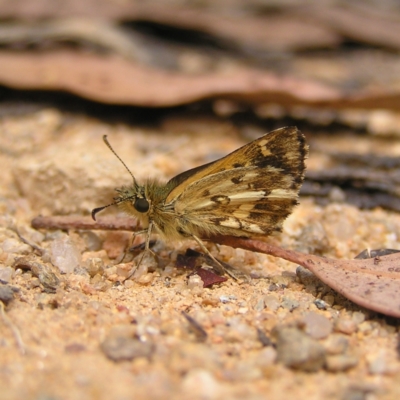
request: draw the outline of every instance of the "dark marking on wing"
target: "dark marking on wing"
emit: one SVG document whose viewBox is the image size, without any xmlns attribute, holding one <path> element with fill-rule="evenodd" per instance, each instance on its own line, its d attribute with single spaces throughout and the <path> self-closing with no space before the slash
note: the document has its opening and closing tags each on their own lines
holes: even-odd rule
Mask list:
<svg viewBox="0 0 400 400">
<path fill-rule="evenodd" d="M 232 178 L 231 180 L 234 184 L 238 184 L 242 182 L 243 178 L 244 177 L 234 177 L 236 178 Z"/>
</svg>

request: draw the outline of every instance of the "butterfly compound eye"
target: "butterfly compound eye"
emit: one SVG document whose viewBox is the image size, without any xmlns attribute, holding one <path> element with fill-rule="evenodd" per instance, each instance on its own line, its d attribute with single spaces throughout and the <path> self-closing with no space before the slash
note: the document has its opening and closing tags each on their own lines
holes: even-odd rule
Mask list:
<svg viewBox="0 0 400 400">
<path fill-rule="evenodd" d="M 142 213 L 146 213 L 149 209 L 149 202 L 144 198 L 137 198 L 134 203 L 134 207 L 138 212 Z"/>
</svg>

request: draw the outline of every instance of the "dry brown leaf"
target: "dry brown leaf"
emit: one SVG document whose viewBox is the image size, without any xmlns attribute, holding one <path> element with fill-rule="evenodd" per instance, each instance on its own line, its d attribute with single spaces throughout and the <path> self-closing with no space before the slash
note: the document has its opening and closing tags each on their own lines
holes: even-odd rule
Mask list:
<svg viewBox="0 0 400 400">
<path fill-rule="evenodd" d="M 306 254 L 273 246 L 258 240 L 249 240 L 231 237 L 217 237 L 216 242 L 230 246 L 263 253 L 279 257 L 298 264 L 308 269 L 327 285 L 355 303 L 363 307 L 394 317 L 400 318 L 400 252 L 382 257 L 360 260 L 335 260 L 310 254 Z"/>
<path fill-rule="evenodd" d="M 358 305 L 389 316 L 400 318 L 400 253 L 360 260 L 336 260 L 286 249 L 257 240 L 251 240 L 232 237 L 225 237 L 220 236 L 211 238 L 213 242 L 233 247 L 267 254 L 287 260 L 300 265 L 308 269 L 312 272 L 327 285 Z M 108 217 L 103 227 L 101 218 L 95 223 L 90 221 L 88 217 L 41 217 L 41 224 L 37 223 L 37 217 L 32 224 L 35 228 L 68 229 L 68 223 L 71 229 L 93 229 L 102 229 L 107 230 L 112 224 L 112 217 Z M 133 224 L 130 228 L 126 218 L 114 218 L 116 226 L 125 226 L 121 229 L 133 231 L 138 227 L 132 219 Z"/>
<path fill-rule="evenodd" d="M 362 42 L 400 49 L 400 37 L 397 33 L 399 20 L 395 14 L 377 8 L 374 4 L 329 2 L 321 3 L 317 1 L 298 4 L 275 3 L 274 8 L 280 12 L 266 12 L 257 14 L 259 2 L 246 4 L 245 11 L 231 2 L 229 14 L 222 8 L 213 7 L 208 9 L 206 4 L 201 7 L 191 6 L 189 2 L 185 4 L 174 2 L 167 4 L 131 0 L 130 2 L 111 2 L 107 0 L 71 0 L 63 1 L 63 7 L 51 0 L 32 1 L 28 0 L 4 0 L 1 5 L 0 16 L 4 19 L 30 19 L 34 18 L 81 17 L 100 18 L 104 20 L 138 20 L 173 26 L 178 28 L 198 30 L 233 42 L 243 47 L 248 46 L 253 49 L 284 50 L 330 47 L 338 45 L 343 39 L 349 37 Z"/>
<path fill-rule="evenodd" d="M 258 101 L 271 101 L 290 104 L 337 101 L 340 97 L 338 91 L 323 85 L 287 77 L 279 77 L 274 74 L 251 69 L 240 68 L 224 73 L 213 73 L 191 76 L 158 70 L 132 63 L 114 56 L 104 57 L 67 51 L 62 51 L 47 53 L 17 53 L 0 51 L 0 83 L 21 89 L 67 90 L 84 97 L 106 103 L 151 106 L 172 106 L 216 96 L 229 96 Z"/>
<path fill-rule="evenodd" d="M 196 274 L 200 277 L 203 282 L 203 287 L 210 287 L 216 284 L 222 283 L 228 280 L 227 279 L 227 278 L 216 274 L 213 272 L 203 268 L 199 268 L 196 272 Z"/>
<path fill-rule="evenodd" d="M 385 93 L 381 92 L 361 92 L 351 97 L 340 93 L 337 89 L 322 84 L 290 77 L 283 77 L 270 73 L 248 68 L 239 68 L 223 73 L 213 73 L 191 76 L 158 70 L 138 65 L 116 57 L 103 57 L 86 54 L 80 54 L 70 51 L 61 51 L 49 53 L 17 53 L 0 51 L 0 83 L 9 86 L 20 89 L 67 90 L 83 97 L 110 104 L 126 104 L 157 107 L 179 105 L 204 99 L 218 97 L 254 102 L 273 102 L 285 106 L 302 104 L 320 107 L 343 108 L 350 107 L 373 108 L 377 107 L 400 110 L 400 92 Z"/>
<path fill-rule="evenodd" d="M 323 63 L 314 75 L 307 69 L 295 63 L 287 56 L 300 49 L 337 47 L 348 38 L 366 43 L 379 44 L 387 48 L 400 48 L 400 41 L 396 28 L 400 21 L 399 17 L 367 5 L 352 5 L 337 3 L 309 3 L 301 5 L 275 5 L 275 12 L 252 1 L 244 7 L 240 2 L 214 8 L 206 3 L 202 8 L 178 3 L 169 4 L 135 1 L 127 3 L 92 0 L 83 3 L 76 0 L 66 0 L 61 7 L 48 0 L 35 2 L 34 8 L 28 0 L 4 1 L 0 10 L 0 17 L 12 21 L 2 25 L 1 43 L 14 50 L 0 52 L 0 83 L 17 89 L 64 90 L 99 102 L 154 107 L 174 106 L 211 98 L 219 97 L 256 103 L 271 102 L 286 106 L 300 105 L 338 109 L 365 108 L 400 109 L 400 93 L 396 79 L 398 66 L 395 57 L 390 58 L 390 66 L 370 61 L 388 54 L 377 51 L 363 61 L 356 58 L 349 65 L 327 59 L 315 52 L 316 59 Z M 210 51 L 198 52 L 189 43 L 177 49 L 160 34 L 141 42 L 141 32 L 134 23 L 176 30 L 175 35 L 185 36 L 185 31 L 203 35 L 225 51 L 212 58 Z M 40 48 L 61 48 L 59 40 L 74 43 L 80 48 L 105 49 L 114 56 L 87 54 L 78 51 L 30 52 L 16 52 L 15 48 L 32 45 Z M 366 65 L 377 74 L 355 76 Z M 288 74 L 307 77 L 320 83 L 290 76 L 278 76 L 284 70 Z M 245 66 L 247 61 L 270 71 L 266 72 Z M 374 78 L 381 75 L 382 68 L 391 72 L 386 79 Z M 168 68 L 185 71 L 187 73 L 167 72 Z M 305 57 L 306 65 L 312 65 L 313 58 Z M 346 49 L 339 50 L 338 55 L 346 55 Z M 37 18 L 35 23 L 24 20 Z M 210 70 L 219 72 L 197 73 Z"/>
<path fill-rule="evenodd" d="M 340 41 L 340 36 L 325 24 L 311 23 L 306 19 L 290 12 L 274 13 L 258 16 L 253 13 L 244 14 L 240 12 L 225 13 L 217 8 L 193 7 L 176 3 L 164 4 L 160 2 L 153 4 L 141 1 L 119 2 L 112 3 L 106 0 L 88 0 L 84 2 L 75 0 L 65 1 L 64 7 L 60 7 L 53 2 L 44 0 L 35 2 L 35 7 L 31 7 L 29 0 L 3 1 L 0 15 L 3 19 L 34 18 L 86 17 L 104 20 L 143 21 L 175 27 L 181 29 L 197 30 L 231 43 L 241 48 L 256 51 L 264 50 L 269 51 L 275 50 L 282 51 L 297 49 L 324 48 L 336 46 Z"/>
<path fill-rule="evenodd" d="M 400 49 L 400 35 L 398 34 L 400 19 L 396 13 L 392 13 L 377 9 L 376 5 L 371 5 L 360 3 L 345 3 L 333 4 L 329 7 L 323 7 L 307 6 L 299 8 L 299 14 L 308 19 L 313 20 L 326 25 L 339 34 L 357 41 L 396 49 Z"/>
</svg>

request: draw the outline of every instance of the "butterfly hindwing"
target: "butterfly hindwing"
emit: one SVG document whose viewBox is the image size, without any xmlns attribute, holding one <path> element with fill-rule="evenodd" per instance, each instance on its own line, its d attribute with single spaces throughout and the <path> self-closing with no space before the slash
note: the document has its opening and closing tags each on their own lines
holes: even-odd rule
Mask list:
<svg viewBox="0 0 400 400">
<path fill-rule="evenodd" d="M 175 211 L 186 219 L 197 225 L 213 224 L 232 229 L 232 233 L 240 230 L 245 234 L 264 235 L 280 229 L 283 220 L 291 213 L 292 209 L 297 203 L 297 196 L 298 188 L 292 176 L 282 174 L 282 170 L 272 167 L 266 167 L 261 172 L 259 167 L 242 167 L 213 174 L 191 184 L 175 202 Z"/>
</svg>

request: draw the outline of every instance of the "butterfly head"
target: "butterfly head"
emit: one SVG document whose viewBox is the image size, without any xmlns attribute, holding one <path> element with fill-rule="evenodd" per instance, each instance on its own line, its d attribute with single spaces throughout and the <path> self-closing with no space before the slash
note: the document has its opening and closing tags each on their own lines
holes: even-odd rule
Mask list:
<svg viewBox="0 0 400 400">
<path fill-rule="evenodd" d="M 151 202 L 146 195 L 144 186 L 135 185 L 131 187 L 122 187 L 116 191 L 120 194 L 114 199 L 116 205 L 124 211 L 129 214 L 134 215 L 140 218 L 148 213 L 151 207 Z"/>
<path fill-rule="evenodd" d="M 113 202 L 105 206 L 99 207 L 92 210 L 92 217 L 94 220 L 97 213 L 112 205 L 116 205 L 122 210 L 128 214 L 133 215 L 141 219 L 146 216 L 149 212 L 151 208 L 151 202 L 146 196 L 143 186 L 135 185 L 131 187 L 123 187 L 115 190 L 119 193 L 119 196 L 115 197 Z"/>
<path fill-rule="evenodd" d="M 93 209 L 91 214 L 93 219 L 95 220 L 96 214 L 101 211 L 110 206 L 115 205 L 119 206 L 124 211 L 141 219 L 148 213 L 151 207 L 151 202 L 147 198 L 145 191 L 145 187 L 138 184 L 134 176 L 123 161 L 114 150 L 108 141 L 106 134 L 103 139 L 108 148 L 109 148 L 125 167 L 132 177 L 133 181 L 133 185 L 129 187 L 122 187 L 116 190 L 119 194 L 119 196 L 115 197 L 113 202 L 107 205 Z"/>
</svg>

